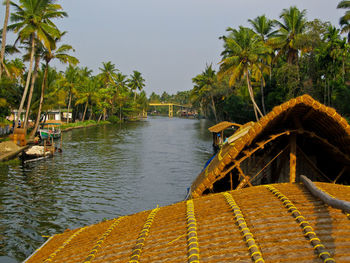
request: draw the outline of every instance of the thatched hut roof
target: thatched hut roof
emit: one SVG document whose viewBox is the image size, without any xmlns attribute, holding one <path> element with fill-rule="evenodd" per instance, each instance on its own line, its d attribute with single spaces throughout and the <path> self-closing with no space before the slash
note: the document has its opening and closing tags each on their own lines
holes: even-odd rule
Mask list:
<svg viewBox="0 0 350 263">
<path fill-rule="evenodd" d="M 233 166 L 237 170 L 242 162 L 251 158 L 253 154 L 274 149 L 266 147 L 270 144 L 282 140 L 281 138 L 294 134 L 304 139 L 299 141 L 300 148 L 307 144 L 303 154 L 307 160 L 307 155 L 312 155 L 319 164 L 326 163 L 323 159 L 332 161 L 327 171 L 321 171 L 321 174 L 327 174 L 326 177 L 333 179 L 338 175 L 343 168 L 346 170 L 350 165 L 350 127 L 347 121 L 336 112 L 333 108 L 323 105 L 308 95 L 303 95 L 276 107 L 268 114 L 255 123 L 250 123 L 244 133 L 238 130 L 242 134 L 234 134 L 235 139 L 229 144 L 224 145 L 220 151 L 203 172 L 196 178 L 191 187 L 191 196 L 196 197 L 200 196 L 204 193 L 212 192 L 216 182 L 223 179 Z M 281 141 L 281 147 L 284 145 Z"/>
<path fill-rule="evenodd" d="M 264 186 L 258 186 L 222 193 L 209 195 L 149 211 L 146 211 L 74 230 L 69 230 L 54 236 L 30 258 L 27 262 L 151 262 L 215 262 L 336 262 L 350 262 L 350 216 L 337 209 L 328 206 L 314 196 L 300 183 L 287 183 Z M 350 188 L 346 186 L 326 183 L 316 183 L 317 187 L 338 198 L 350 201 Z"/>
<path fill-rule="evenodd" d="M 240 127 L 241 125 L 235 123 L 224 121 L 222 122 L 221 122 L 210 127 L 209 128 L 208 130 L 213 133 L 218 133 L 228 128 L 233 126 Z"/>
</svg>

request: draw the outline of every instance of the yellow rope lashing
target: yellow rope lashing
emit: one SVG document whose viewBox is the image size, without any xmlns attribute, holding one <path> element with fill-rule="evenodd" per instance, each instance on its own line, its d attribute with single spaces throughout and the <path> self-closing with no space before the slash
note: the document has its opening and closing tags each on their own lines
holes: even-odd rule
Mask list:
<svg viewBox="0 0 350 263">
<path fill-rule="evenodd" d="M 295 219 L 301 228 L 304 234 L 305 238 L 307 238 L 317 254 L 322 259 L 324 263 L 329 262 L 335 262 L 335 261 L 331 256 L 329 252 L 326 248 L 321 242 L 321 241 L 317 236 L 314 230 L 311 226 L 310 224 L 301 213 L 289 199 L 274 187 L 269 185 L 264 186 L 275 195 L 283 204 Z"/>
<path fill-rule="evenodd" d="M 96 243 L 96 244 L 91 250 L 87 257 L 83 262 L 86 263 L 90 263 L 95 257 L 98 251 L 101 247 L 106 238 L 108 237 L 113 230 L 120 222 L 123 217 L 119 217 L 121 218 L 114 219 L 111 225 L 110 226 L 98 240 Z"/>
<path fill-rule="evenodd" d="M 233 211 L 234 215 L 240 231 L 243 236 L 243 239 L 246 243 L 251 257 L 253 261 L 257 263 L 260 262 L 265 262 L 262 256 L 262 255 L 261 251 L 259 247 L 256 243 L 254 237 L 249 228 L 247 225 L 241 210 L 234 200 L 231 194 L 227 193 L 223 193 L 223 194 L 226 199 L 226 200 Z"/>
<path fill-rule="evenodd" d="M 130 258 L 129 263 L 138 263 L 140 258 L 143 246 L 147 236 L 148 236 L 150 228 L 157 213 L 160 208 L 157 206 L 156 208 L 152 210 L 147 219 L 137 239 L 136 244 L 132 251 L 131 257 Z"/>
<path fill-rule="evenodd" d="M 187 213 L 186 211 L 187 217 L 187 236 L 188 256 L 188 262 L 191 263 L 199 263 L 199 248 L 197 234 L 197 226 L 196 219 L 194 213 L 194 207 L 193 200 L 188 200 L 186 204 L 187 206 Z"/>
<path fill-rule="evenodd" d="M 67 240 L 63 242 L 63 244 L 59 247 L 52 253 L 49 256 L 44 262 L 45 263 L 52 262 L 52 260 L 60 251 L 64 249 L 64 247 L 68 245 L 72 240 L 73 239 L 77 236 L 88 227 L 83 227 L 72 234 Z"/>
</svg>

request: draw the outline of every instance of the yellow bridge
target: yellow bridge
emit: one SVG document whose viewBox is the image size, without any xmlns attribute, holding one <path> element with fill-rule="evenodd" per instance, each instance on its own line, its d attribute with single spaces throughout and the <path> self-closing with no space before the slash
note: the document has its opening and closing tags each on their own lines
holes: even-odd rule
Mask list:
<svg viewBox="0 0 350 263">
<path fill-rule="evenodd" d="M 174 103 L 149 103 L 149 106 L 168 106 L 169 108 L 169 117 L 172 118 L 173 116 L 174 108 L 175 106 L 183 108 L 191 108 L 191 105 L 182 105 Z"/>
</svg>

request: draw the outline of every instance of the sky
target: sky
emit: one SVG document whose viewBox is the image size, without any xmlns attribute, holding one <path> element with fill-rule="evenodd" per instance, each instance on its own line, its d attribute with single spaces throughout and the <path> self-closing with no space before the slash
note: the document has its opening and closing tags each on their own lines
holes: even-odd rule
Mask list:
<svg viewBox="0 0 350 263">
<path fill-rule="evenodd" d="M 241 25 L 249 26 L 247 21 L 265 13 L 269 19 L 278 19 L 283 9 L 292 6 L 307 10 L 307 20 L 318 18 L 324 21 L 329 21 L 338 27 L 339 18 L 344 14 L 344 10 L 335 9 L 339 1 L 332 0 L 231 0 L 113 0 L 58 0 L 69 17 L 54 21 L 60 29 L 68 32 L 62 42 L 73 46 L 76 50 L 74 54 L 80 61 L 80 66 L 87 66 L 97 74 L 103 62 L 111 61 L 123 73 L 129 75 L 134 70 L 140 71 L 147 82 L 145 90 L 148 96 L 153 92 L 160 94 L 165 91 L 171 94 L 181 91 L 193 89 L 192 78 L 201 73 L 205 68 L 206 64 L 213 64 L 217 70 L 223 43 L 218 37 L 226 34 L 227 27 L 237 28 Z M 65 66 L 58 63 L 53 64 L 60 70 L 64 70 Z M 4 7 L 2 6 L 0 18 L 3 22 Z"/>
</svg>

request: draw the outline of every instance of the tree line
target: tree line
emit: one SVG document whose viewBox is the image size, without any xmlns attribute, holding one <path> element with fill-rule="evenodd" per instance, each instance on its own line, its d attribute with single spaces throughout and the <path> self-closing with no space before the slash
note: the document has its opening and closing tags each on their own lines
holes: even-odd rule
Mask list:
<svg viewBox="0 0 350 263">
<path fill-rule="evenodd" d="M 7 117 L 12 109 L 18 109 L 18 117 L 24 111 L 26 112 L 22 127 L 27 128 L 29 118 L 35 120 L 32 136 L 37 129 L 42 113 L 54 109 L 65 109 L 67 113 L 72 112 L 74 120 L 78 119 L 83 121 L 87 119 L 121 121 L 127 117 L 139 115 L 147 106 L 147 99 L 144 91 L 145 81 L 141 73 L 135 70 L 130 76 L 124 74 L 117 69 L 114 63 L 110 61 L 102 63 L 98 74 L 94 75 L 91 69 L 79 65 L 79 59 L 72 55 L 75 50 L 70 44 L 61 44 L 67 32 L 62 32 L 55 24 L 55 19 L 61 19 L 69 16 L 55 0 L 23 0 L 13 1 L 7 0 L 3 3 L 6 7 L 4 23 L 1 33 L 0 74 L 0 118 Z M 49 64 L 55 60 L 67 65 L 65 71 L 59 71 Z M 5 43 L 8 30 L 16 35 L 16 41 L 12 44 Z M 25 66 L 25 61 L 29 63 L 28 67 Z"/>
<path fill-rule="evenodd" d="M 215 70 L 212 64 L 207 65 L 203 71 L 192 79 L 194 86 L 190 93 L 190 100 L 194 106 L 198 108 L 201 114 L 216 121 L 223 120 L 229 120 L 242 123 L 252 120 L 258 120 L 275 106 L 280 104 L 289 99 L 307 93 L 326 105 L 334 107 L 346 117 L 350 117 L 350 103 L 349 74 L 350 58 L 349 54 L 350 32 L 350 1 L 342 0 L 337 7 L 347 10 L 340 20 L 340 29 L 328 22 L 324 22 L 318 19 L 307 21 L 306 10 L 300 10 L 294 6 L 287 9 L 283 9 L 278 19 L 270 19 L 263 15 L 248 20 L 250 27 L 227 28 L 227 34 L 219 38 L 224 43 L 218 71 Z M 342 33 L 347 33 L 347 38 L 342 36 Z"/>
</svg>

